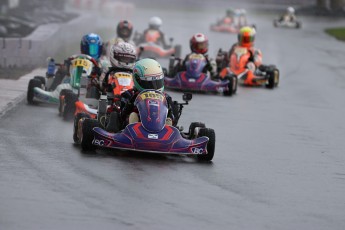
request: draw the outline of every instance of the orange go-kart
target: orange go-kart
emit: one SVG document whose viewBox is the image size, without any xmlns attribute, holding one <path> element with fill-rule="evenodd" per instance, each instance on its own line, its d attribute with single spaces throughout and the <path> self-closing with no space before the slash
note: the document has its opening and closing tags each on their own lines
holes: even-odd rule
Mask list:
<svg viewBox="0 0 345 230">
<path fill-rule="evenodd" d="M 106 79 L 107 83 L 113 86 L 113 90 L 112 93 L 108 94 L 108 98 L 112 100 L 114 106 L 119 106 L 118 103 L 120 101 L 120 97 L 122 93 L 128 90 L 133 88 L 134 84 L 134 82 L 131 74 L 130 73 L 122 72 L 118 72 L 114 73 L 110 73 L 108 79 Z M 97 115 L 97 108 L 93 108 L 91 107 L 87 104 L 82 101 L 78 100 L 75 104 L 76 109 L 74 114 L 75 116 L 79 113 L 81 113 L 88 114 L 90 118 L 91 118 L 95 119 Z"/>
<path fill-rule="evenodd" d="M 134 37 L 133 41 L 136 43 L 138 56 L 141 58 L 147 58 L 145 57 L 154 58 L 169 58 L 172 54 L 176 57 L 180 57 L 181 55 L 181 45 L 178 45 L 172 46 L 173 38 L 170 38 L 170 45 L 164 46 L 158 42 L 160 36 L 158 32 L 153 30 L 147 33 L 146 36 L 136 31 Z"/>
<path fill-rule="evenodd" d="M 273 65 L 262 65 L 257 68 L 255 66 L 250 60 L 252 55 L 246 48 L 240 47 L 236 47 L 232 53 L 230 57 L 230 65 L 224 68 L 220 72 L 220 77 L 225 76 L 231 75 L 235 75 L 238 79 L 238 83 L 242 85 L 249 86 L 264 86 L 271 89 L 278 86 L 279 82 L 279 70 Z M 220 50 L 217 56 L 222 56 L 227 55 Z"/>
</svg>

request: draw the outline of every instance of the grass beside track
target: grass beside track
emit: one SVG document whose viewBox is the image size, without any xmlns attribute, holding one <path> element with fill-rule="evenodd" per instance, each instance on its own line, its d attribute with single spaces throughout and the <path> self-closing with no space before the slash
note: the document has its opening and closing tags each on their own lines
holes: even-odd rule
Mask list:
<svg viewBox="0 0 345 230">
<path fill-rule="evenodd" d="M 326 33 L 332 36 L 341 41 L 345 41 L 345 27 L 341 27 L 337 28 L 330 28 L 325 30 Z"/>
</svg>

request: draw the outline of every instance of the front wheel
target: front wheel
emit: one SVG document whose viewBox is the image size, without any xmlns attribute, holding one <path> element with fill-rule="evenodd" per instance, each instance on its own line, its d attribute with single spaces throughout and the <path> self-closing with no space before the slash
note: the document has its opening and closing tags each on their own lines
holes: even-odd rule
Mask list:
<svg viewBox="0 0 345 230">
<path fill-rule="evenodd" d="M 190 139 L 192 139 L 196 138 L 197 135 L 198 137 L 198 129 L 197 132 L 195 132 L 196 128 L 204 128 L 206 127 L 204 123 L 200 122 L 192 122 L 190 125 L 189 130 L 189 134 L 188 132 Z"/>
<path fill-rule="evenodd" d="M 82 131 L 80 139 L 81 146 L 83 151 L 91 151 L 96 149 L 96 146 L 92 144 L 94 138 L 93 129 L 93 128 L 98 127 L 100 126 L 97 120 L 91 119 L 85 119 L 83 123 L 82 124 Z"/>
<path fill-rule="evenodd" d="M 73 118 L 76 108 L 75 104 L 78 100 L 78 96 L 72 92 L 67 92 L 65 95 L 64 100 L 63 109 L 62 113 L 63 117 L 65 120 L 69 120 Z"/>
<path fill-rule="evenodd" d="M 27 100 L 29 104 L 34 104 L 34 88 L 36 87 L 40 88 L 42 83 L 41 82 L 39 79 L 32 79 L 29 81 L 27 95 Z"/>
<path fill-rule="evenodd" d="M 79 123 L 81 119 L 86 118 L 90 118 L 90 116 L 88 114 L 84 113 L 79 113 L 75 116 L 74 120 L 73 137 L 74 142 L 78 144 L 80 144 L 80 140 L 78 134 L 79 130 L 80 131 L 81 127 L 79 127 Z"/>
<path fill-rule="evenodd" d="M 279 82 L 279 70 L 275 68 L 275 69 L 269 71 L 268 74 L 269 75 L 268 78 L 268 82 L 266 86 L 266 88 L 272 89 L 278 86 Z"/>
<path fill-rule="evenodd" d="M 209 128 L 202 128 L 199 130 L 198 137 L 205 136 L 209 138 L 209 140 L 207 144 L 207 152 L 209 153 L 205 154 L 197 155 L 198 160 L 203 161 L 212 161 L 215 151 L 215 140 L 216 142 L 215 132 L 213 129 Z"/>
</svg>

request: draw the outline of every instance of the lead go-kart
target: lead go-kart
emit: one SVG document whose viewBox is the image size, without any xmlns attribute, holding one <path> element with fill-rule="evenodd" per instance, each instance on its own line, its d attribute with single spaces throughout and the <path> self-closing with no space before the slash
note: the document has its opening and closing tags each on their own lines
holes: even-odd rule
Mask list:
<svg viewBox="0 0 345 230">
<path fill-rule="evenodd" d="M 279 76 L 280 78 L 279 71 L 275 65 L 262 65 L 255 69 L 254 64 L 250 62 L 251 55 L 253 54 L 245 48 L 241 47 L 236 47 L 232 53 L 230 57 L 230 65 L 227 67 L 225 67 L 221 70 L 220 75 L 221 77 L 230 75 L 234 76 L 238 79 L 238 83 L 245 86 L 264 86 L 267 88 L 272 89 L 278 86 L 279 82 Z M 222 56 L 227 55 L 225 51 L 225 53 L 220 49 L 217 56 Z M 251 65 L 247 63 L 253 64 Z"/>
<path fill-rule="evenodd" d="M 133 40 L 136 45 L 137 49 L 137 53 L 140 58 L 168 58 L 172 55 L 176 55 L 175 56 L 180 58 L 182 49 L 181 45 L 173 45 L 173 38 L 169 38 L 170 44 L 164 47 L 163 44 L 155 43 L 157 42 L 147 40 L 142 34 L 136 31 L 134 35 L 134 36 Z"/>
<path fill-rule="evenodd" d="M 294 28 L 298 29 L 302 27 L 302 22 L 298 20 L 285 20 L 282 18 L 278 19 L 276 19 L 273 21 L 273 25 L 274 27 L 289 28 Z"/>
<path fill-rule="evenodd" d="M 187 133 L 182 132 L 183 128 L 171 126 L 165 124 L 167 116 L 168 110 L 166 97 L 160 91 L 154 90 L 145 90 L 140 93 L 135 100 L 134 104 L 138 109 L 141 121 L 127 125 L 123 130 L 114 132 L 106 130 L 100 122 L 101 118 L 97 119 L 92 119 L 84 117 L 77 121 L 76 139 L 84 151 L 94 150 L 98 147 L 132 151 L 163 154 L 172 154 L 192 156 L 196 156 L 198 160 L 205 161 L 210 161 L 213 159 L 215 150 L 215 134 L 214 130 L 210 128 L 206 128 L 204 123 L 198 122 L 192 122 Z M 173 102 L 179 109 L 177 116 L 181 116 L 183 105 L 188 104 L 192 97 L 191 93 L 186 93 L 183 97 L 184 103 Z M 119 116 L 113 116 L 112 119 L 119 119 Z M 114 120 L 108 122 L 120 123 Z M 101 116 L 105 113 L 100 111 Z M 99 107 L 105 107 L 100 105 Z"/>
<path fill-rule="evenodd" d="M 175 59 L 180 62 L 176 65 L 181 65 L 181 60 L 173 57 L 170 60 L 169 67 L 169 71 L 164 79 L 166 88 L 171 89 L 187 91 L 201 92 L 208 93 L 222 93 L 226 96 L 231 96 L 237 92 L 237 78 L 232 75 L 225 76 L 223 79 L 212 80 L 209 72 L 204 73 L 203 70 L 207 62 L 205 56 L 201 54 L 192 53 L 189 57 L 185 64 L 187 69 L 184 71 L 174 71 Z"/>
</svg>

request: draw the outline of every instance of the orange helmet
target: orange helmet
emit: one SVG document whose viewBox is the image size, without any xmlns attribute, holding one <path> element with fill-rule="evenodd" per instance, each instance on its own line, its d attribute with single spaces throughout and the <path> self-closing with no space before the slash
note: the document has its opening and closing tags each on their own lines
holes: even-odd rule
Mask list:
<svg viewBox="0 0 345 230">
<path fill-rule="evenodd" d="M 238 43 L 240 46 L 247 47 L 252 47 L 254 43 L 255 37 L 256 32 L 254 28 L 246 26 L 246 27 L 241 28 L 238 34 Z"/>
<path fill-rule="evenodd" d="M 208 50 L 208 39 L 204 34 L 200 33 L 196 33 L 190 40 L 190 47 L 192 52 L 200 54 L 205 54 Z"/>
</svg>

